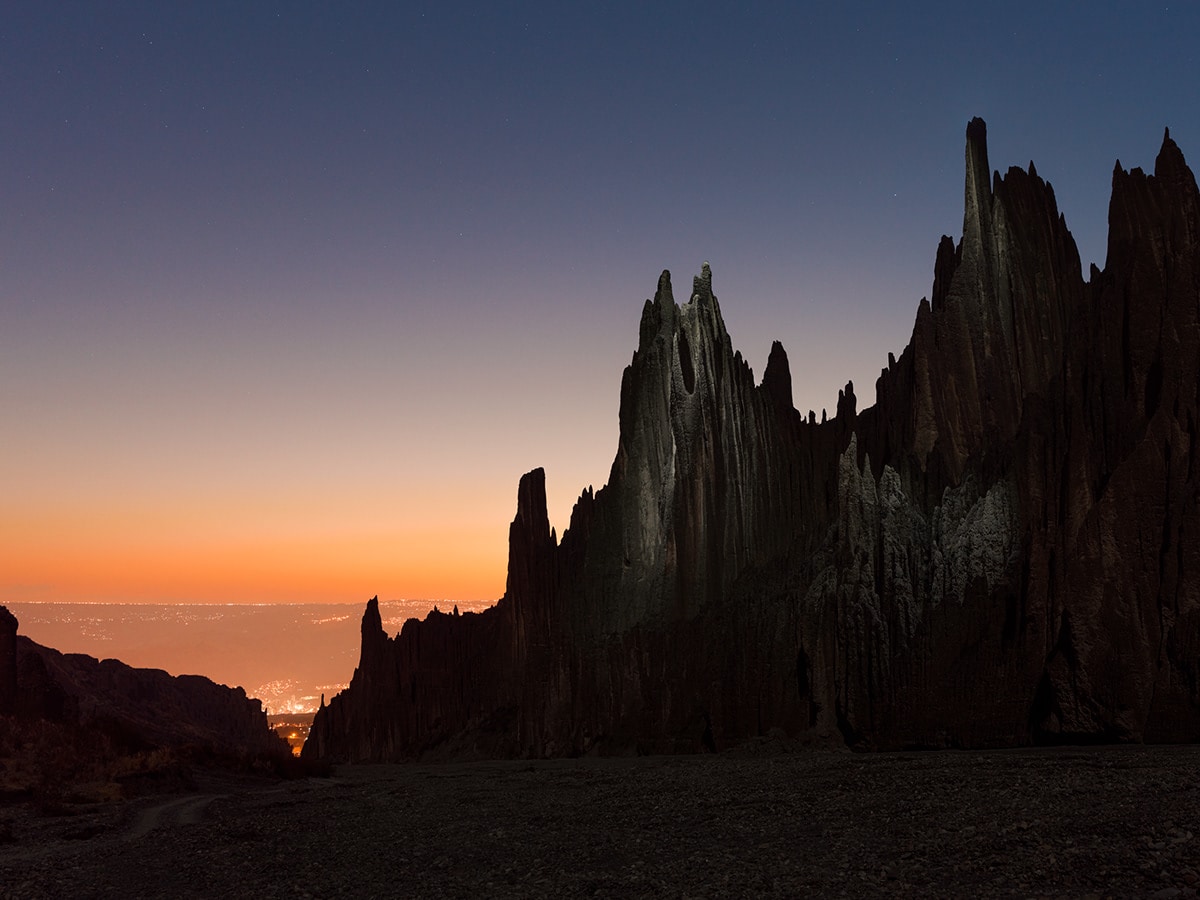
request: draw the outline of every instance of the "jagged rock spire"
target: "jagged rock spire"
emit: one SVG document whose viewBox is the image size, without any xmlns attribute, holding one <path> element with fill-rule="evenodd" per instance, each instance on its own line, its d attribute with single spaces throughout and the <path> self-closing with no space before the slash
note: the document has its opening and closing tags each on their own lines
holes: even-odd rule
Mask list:
<svg viewBox="0 0 1200 900">
<path fill-rule="evenodd" d="M 977 117 L 971 120 L 966 131 L 966 147 L 965 151 L 966 165 L 964 217 L 964 239 L 978 229 L 984 227 L 990 214 L 992 175 L 988 159 L 986 122 L 982 119 Z"/>
<path fill-rule="evenodd" d="M 762 387 L 777 405 L 785 409 L 793 409 L 792 380 L 786 351 L 779 341 L 773 341 L 762 381 Z"/>
<path fill-rule="evenodd" d="M 712 285 L 712 275 L 709 263 L 706 261 L 702 264 L 701 273 L 693 278 L 693 287 L 691 300 L 704 300 L 711 301 L 713 298 Z"/>
<path fill-rule="evenodd" d="M 379 660 L 388 636 L 383 628 L 378 598 L 377 594 L 368 601 L 361 623 L 361 648 L 359 668 L 364 670 L 369 668 Z"/>
</svg>

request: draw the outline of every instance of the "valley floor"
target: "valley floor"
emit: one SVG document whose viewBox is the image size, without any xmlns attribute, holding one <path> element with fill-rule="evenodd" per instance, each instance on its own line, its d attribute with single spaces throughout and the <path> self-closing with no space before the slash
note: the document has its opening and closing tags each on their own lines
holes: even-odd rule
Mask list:
<svg viewBox="0 0 1200 900">
<path fill-rule="evenodd" d="M 339 767 L 331 778 L 277 783 L 198 775 L 196 791 L 46 813 L 19 805 L 0 806 L 0 897 L 276 897 L 683 896 L 1192 897 L 1200 878 L 1200 747 L 1124 747 L 864 755 L 822 751 L 782 754 Z"/>
</svg>

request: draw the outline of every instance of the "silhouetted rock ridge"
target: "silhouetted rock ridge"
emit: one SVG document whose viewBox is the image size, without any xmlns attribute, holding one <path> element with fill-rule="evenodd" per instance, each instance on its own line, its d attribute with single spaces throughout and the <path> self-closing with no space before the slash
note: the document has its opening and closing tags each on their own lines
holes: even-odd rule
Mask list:
<svg viewBox="0 0 1200 900">
<path fill-rule="evenodd" d="M 1166 133 L 1152 174 L 1115 167 L 1106 265 L 1082 279 L 1079 255 L 1050 187 L 1032 167 L 991 173 L 983 120 L 967 125 L 963 238 L 943 237 L 937 249 L 931 300 L 920 300 L 910 343 L 877 380 L 875 404 L 861 410 L 852 384 L 839 393 L 836 417 L 819 422 L 792 409 L 790 369 L 782 346 L 774 344 L 760 385 L 729 341 L 707 264 L 680 306 L 666 271 L 642 311 L 637 349 L 622 378 L 619 445 L 606 487 L 582 494 L 560 541 L 549 528 L 541 469 L 520 480 L 504 598 L 480 615 L 432 615 L 388 639 L 368 605 L 361 663 L 350 686 L 318 714 L 305 755 L 356 760 L 402 759 L 428 755 L 554 755 L 593 752 L 684 752 L 725 747 L 771 731 L 865 748 L 997 746 L 1064 741 L 1190 741 L 1200 738 L 1200 396 L 1200 194 L 1182 153 Z"/>
<path fill-rule="evenodd" d="M 18 620 L 4 607 L 0 606 L 0 713 L 24 720 L 44 720 L 66 726 L 100 730 L 134 749 L 153 747 L 189 747 L 233 755 L 288 754 L 287 745 L 271 730 L 260 701 L 248 698 L 242 688 L 229 688 L 197 675 L 173 676 L 162 670 L 131 667 L 115 659 L 100 660 L 81 654 L 64 654 L 17 634 Z"/>
</svg>

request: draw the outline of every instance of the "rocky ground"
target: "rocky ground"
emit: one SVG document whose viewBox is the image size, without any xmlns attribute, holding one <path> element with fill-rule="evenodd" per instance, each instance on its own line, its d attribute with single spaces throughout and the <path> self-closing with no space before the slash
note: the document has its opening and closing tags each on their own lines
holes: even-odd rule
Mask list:
<svg viewBox="0 0 1200 900">
<path fill-rule="evenodd" d="M 18 803 L 0 807 L 0 897 L 274 897 L 683 896 L 1194 897 L 1200 874 L 1200 747 L 1140 747 L 857 755 L 844 752 L 777 753 L 764 746 L 738 755 L 340 767 L 331 778 L 278 782 L 197 774 L 192 790 L 117 803 L 40 809 Z"/>
</svg>

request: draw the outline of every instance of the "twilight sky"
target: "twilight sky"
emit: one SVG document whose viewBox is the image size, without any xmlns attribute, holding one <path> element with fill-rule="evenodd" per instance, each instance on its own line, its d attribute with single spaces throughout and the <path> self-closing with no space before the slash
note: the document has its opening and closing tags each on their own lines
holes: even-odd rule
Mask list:
<svg viewBox="0 0 1200 900">
<path fill-rule="evenodd" d="M 669 267 L 681 300 L 706 259 L 733 339 L 760 377 L 772 338 L 789 349 L 797 408 L 834 408 L 838 388 L 851 378 L 865 407 L 887 355 L 906 345 L 919 299 L 930 291 L 937 238 L 961 233 L 964 126 L 974 114 L 987 119 L 992 168 L 1030 163 L 1052 183 L 1085 263 L 1104 264 L 1107 207 L 1113 162 L 1151 169 L 1166 125 L 1194 167 L 1200 159 L 1200 3 L 1101 2 L 904 4 L 520 3 L 8 3 L 0 25 L 0 600 L 258 601 L 384 598 L 495 599 L 503 593 L 507 533 L 521 473 L 545 466 L 553 523 L 562 531 L 580 489 L 604 484 L 616 447 L 620 375 L 635 349 L 641 305 Z"/>
</svg>

